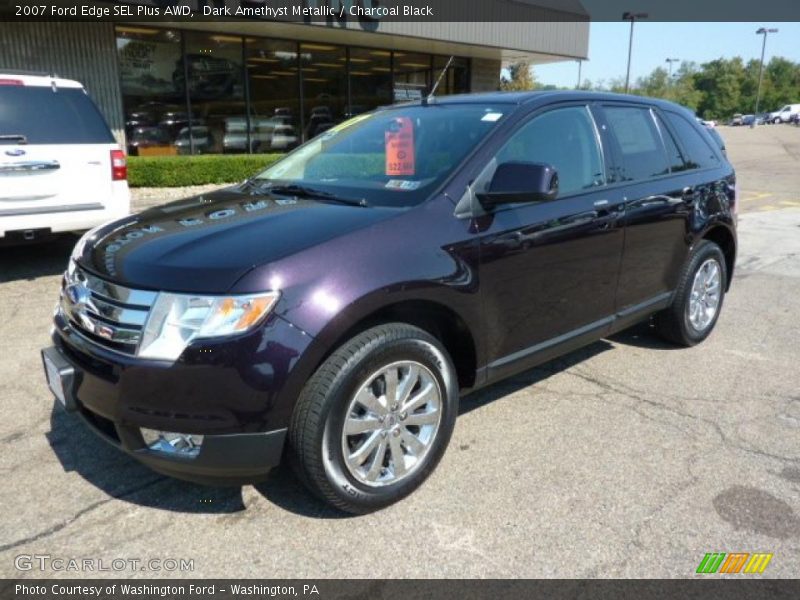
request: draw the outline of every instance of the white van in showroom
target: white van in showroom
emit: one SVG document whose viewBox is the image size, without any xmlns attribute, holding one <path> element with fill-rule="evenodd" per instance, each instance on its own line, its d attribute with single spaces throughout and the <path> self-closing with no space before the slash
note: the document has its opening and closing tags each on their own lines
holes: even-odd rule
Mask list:
<svg viewBox="0 0 800 600">
<path fill-rule="evenodd" d="M 53 233 L 86 230 L 108 221 L 128 215 L 130 211 L 130 194 L 128 186 L 126 157 L 99 111 L 80 83 L 62 78 L 0 71 L 0 243 L 32 241 Z"/>
</svg>

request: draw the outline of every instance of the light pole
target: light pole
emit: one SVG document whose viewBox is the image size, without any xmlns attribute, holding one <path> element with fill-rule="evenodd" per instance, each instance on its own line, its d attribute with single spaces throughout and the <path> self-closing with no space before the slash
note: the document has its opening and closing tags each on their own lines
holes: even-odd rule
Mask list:
<svg viewBox="0 0 800 600">
<path fill-rule="evenodd" d="M 624 12 L 621 19 L 630 21 L 630 31 L 628 55 L 627 69 L 625 87 L 625 93 L 629 93 L 631 60 L 634 26 L 635 21 L 645 19 L 648 17 L 648 13 L 641 13 Z"/>
<path fill-rule="evenodd" d="M 761 89 L 762 87 L 763 74 L 765 50 L 768 33 L 778 33 L 778 28 L 767 28 L 761 27 L 756 32 L 757 35 L 763 35 L 762 48 L 759 72 L 759 76 L 755 109 L 754 118 L 751 125 L 755 125 L 759 109 Z"/>
<path fill-rule="evenodd" d="M 578 67 L 578 73 L 576 89 L 581 89 L 581 79 L 582 61 L 581 59 L 577 59 Z"/>
<path fill-rule="evenodd" d="M 675 58 L 665 58 L 666 62 L 669 64 L 669 68 L 668 72 L 669 72 L 668 84 L 670 84 L 671 86 L 672 80 L 672 73 L 673 63 L 677 62 L 681 59 Z"/>
</svg>

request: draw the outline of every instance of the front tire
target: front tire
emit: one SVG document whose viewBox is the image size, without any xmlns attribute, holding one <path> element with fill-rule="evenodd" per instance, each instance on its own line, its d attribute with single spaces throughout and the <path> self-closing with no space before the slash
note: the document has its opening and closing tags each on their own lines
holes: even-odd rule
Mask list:
<svg viewBox="0 0 800 600">
<path fill-rule="evenodd" d="M 452 361 L 438 340 L 423 330 L 404 323 L 390 323 L 367 330 L 343 344 L 320 366 L 302 391 L 294 411 L 288 437 L 289 459 L 300 478 L 312 492 L 334 507 L 350 513 L 361 514 L 380 509 L 400 500 L 420 486 L 437 465 L 447 446 L 453 430 L 458 409 L 458 383 Z"/>
<path fill-rule="evenodd" d="M 693 346 L 703 341 L 709 336 L 715 325 L 719 316 L 727 287 L 727 272 L 724 254 L 718 245 L 708 240 L 701 240 L 697 245 L 683 271 L 671 305 L 655 316 L 656 330 L 667 340 L 683 346 Z"/>
</svg>

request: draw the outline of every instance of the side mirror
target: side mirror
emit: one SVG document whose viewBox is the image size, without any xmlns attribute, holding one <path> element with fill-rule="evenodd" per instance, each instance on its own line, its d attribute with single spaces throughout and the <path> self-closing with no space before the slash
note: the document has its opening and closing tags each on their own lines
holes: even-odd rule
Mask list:
<svg viewBox="0 0 800 600">
<path fill-rule="evenodd" d="M 498 165 L 486 191 L 477 193 L 478 199 L 485 208 L 504 204 L 526 202 L 540 202 L 554 200 L 558 194 L 558 175 L 554 167 L 548 164 L 523 162 L 506 162 Z"/>
</svg>

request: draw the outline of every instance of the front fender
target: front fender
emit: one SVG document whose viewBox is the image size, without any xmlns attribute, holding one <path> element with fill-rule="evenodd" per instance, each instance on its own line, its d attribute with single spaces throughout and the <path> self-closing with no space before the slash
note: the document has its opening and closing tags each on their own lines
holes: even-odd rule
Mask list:
<svg viewBox="0 0 800 600">
<path fill-rule="evenodd" d="M 478 277 L 478 243 L 465 222 L 452 217 L 452 203 L 446 200 L 432 201 L 394 218 L 334 239 L 254 270 L 239 282 L 233 292 L 242 293 L 258 289 L 280 289 L 283 294 L 274 312 L 312 338 L 297 364 L 274 406 L 276 418 L 289 420 L 297 397 L 308 379 L 329 353 L 343 341 L 343 336 L 377 312 L 397 304 L 413 300 L 433 303 L 452 311 L 466 324 L 481 323 Z M 477 359 L 481 360 L 483 333 L 476 324 L 475 338 Z"/>
</svg>

